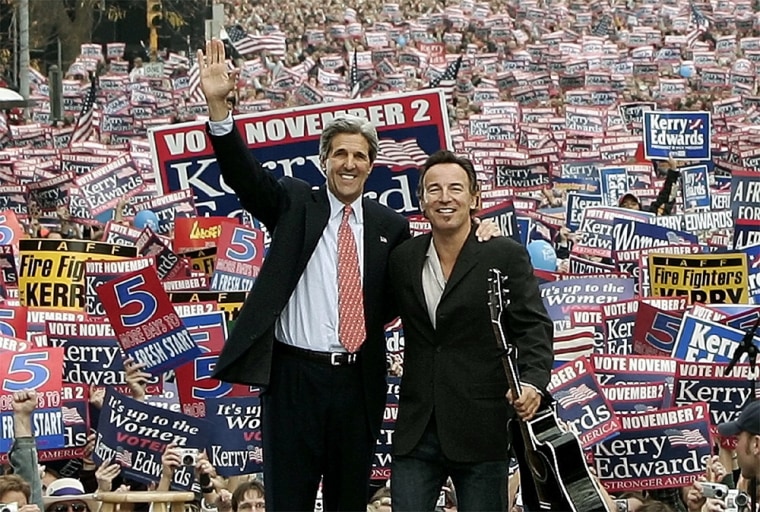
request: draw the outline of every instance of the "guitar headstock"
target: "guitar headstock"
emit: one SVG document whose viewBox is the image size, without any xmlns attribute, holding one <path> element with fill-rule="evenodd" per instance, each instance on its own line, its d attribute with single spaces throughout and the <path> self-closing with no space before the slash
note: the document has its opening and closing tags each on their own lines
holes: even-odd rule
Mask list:
<svg viewBox="0 0 760 512">
<path fill-rule="evenodd" d="M 489 272 L 489 305 L 491 316 L 491 321 L 500 326 L 501 315 L 506 309 L 509 304 L 509 290 L 506 286 L 508 276 L 502 274 L 498 268 L 491 268 Z"/>
</svg>

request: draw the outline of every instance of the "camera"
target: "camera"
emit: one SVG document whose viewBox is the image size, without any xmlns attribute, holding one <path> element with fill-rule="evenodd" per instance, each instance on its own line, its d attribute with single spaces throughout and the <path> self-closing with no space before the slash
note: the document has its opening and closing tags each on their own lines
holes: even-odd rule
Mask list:
<svg viewBox="0 0 760 512">
<path fill-rule="evenodd" d="M 702 485 L 702 493 L 704 497 L 709 498 L 725 499 L 727 497 L 729 490 L 727 486 L 722 484 L 709 482 L 703 482 Z"/>
<path fill-rule="evenodd" d="M 194 448 L 184 448 L 180 450 L 180 458 L 182 465 L 187 466 L 195 466 L 198 460 L 199 450 Z"/>
<path fill-rule="evenodd" d="M 749 510 L 749 494 L 733 489 L 728 492 L 725 502 L 725 512 L 743 512 Z"/>
<path fill-rule="evenodd" d="M 14 502 L 15 503 L 11 503 L 3 504 L 5 503 L 0 503 L 0 512 L 18 512 L 18 504 Z"/>
</svg>

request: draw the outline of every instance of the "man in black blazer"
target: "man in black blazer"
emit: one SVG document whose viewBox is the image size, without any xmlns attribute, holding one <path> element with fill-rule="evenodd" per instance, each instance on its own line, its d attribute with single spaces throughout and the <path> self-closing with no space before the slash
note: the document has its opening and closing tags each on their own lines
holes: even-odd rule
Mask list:
<svg viewBox="0 0 760 512">
<path fill-rule="evenodd" d="M 202 88 L 209 107 L 209 133 L 224 181 L 235 191 L 243 207 L 264 224 L 272 237 L 268 255 L 215 367 L 214 377 L 227 382 L 262 386 L 264 467 L 267 510 L 281 511 L 312 511 L 321 479 L 324 510 L 365 510 L 368 499 L 370 470 L 386 398 L 385 379 L 386 372 L 384 324 L 391 319 L 387 286 L 387 264 L 391 250 L 410 236 L 407 219 L 374 201 L 362 198 L 363 188 L 378 150 L 377 132 L 367 120 L 348 117 L 335 120 L 324 128 L 320 142 L 320 163 L 327 177 L 327 184 L 315 190 L 308 183 L 294 178 L 276 179 L 255 160 L 236 130 L 224 99 L 235 86 L 235 73 L 227 72 L 222 42 L 214 40 L 206 44 L 206 55 L 198 53 Z M 353 264 L 360 274 L 355 308 L 364 318 L 349 348 L 341 328 L 338 276 L 338 249 L 344 224 L 353 243 Z"/>
<path fill-rule="evenodd" d="M 394 512 L 433 511 L 443 482 L 450 475 L 456 489 L 459 511 L 506 511 L 506 494 L 510 445 L 507 423 L 516 413 L 525 420 L 533 417 L 546 393 L 553 361 L 553 328 L 544 308 L 526 249 L 508 237 L 496 238 L 484 243 L 476 243 L 470 218 L 480 202 L 476 173 L 470 161 L 443 150 L 430 156 L 422 168 L 418 193 L 421 208 L 431 223 L 433 233 L 408 240 L 393 251 L 389 267 L 395 300 L 400 310 L 405 339 L 404 371 L 401 384 L 399 408 L 393 442 L 392 499 Z M 496 267 L 507 277 L 512 299 L 504 318 L 504 328 L 509 340 L 518 347 L 518 366 L 524 387 L 521 397 L 508 396 L 508 385 L 501 361 L 503 350 L 493 334 L 488 300 L 489 270 Z"/>
</svg>

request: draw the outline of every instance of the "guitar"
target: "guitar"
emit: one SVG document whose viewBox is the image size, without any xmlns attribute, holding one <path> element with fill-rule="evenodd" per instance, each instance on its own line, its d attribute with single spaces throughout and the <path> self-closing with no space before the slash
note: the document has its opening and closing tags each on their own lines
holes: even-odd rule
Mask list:
<svg viewBox="0 0 760 512">
<path fill-rule="evenodd" d="M 530 421 L 517 420 L 524 447 L 524 454 L 521 449 L 515 451 L 524 478 L 526 468 L 533 480 L 533 486 L 522 480 L 523 498 L 531 509 L 580 512 L 611 512 L 602 496 L 600 487 L 588 469 L 579 440 L 574 433 L 563 431 L 551 406 L 543 406 Z M 508 290 L 504 286 L 506 279 L 498 269 L 491 268 L 489 278 L 489 304 L 493 331 L 500 347 L 507 351 L 502 360 L 511 393 L 514 398 L 521 396 L 522 386 L 515 360 L 516 347 L 509 343 L 504 334 L 501 318 L 509 303 Z"/>
</svg>

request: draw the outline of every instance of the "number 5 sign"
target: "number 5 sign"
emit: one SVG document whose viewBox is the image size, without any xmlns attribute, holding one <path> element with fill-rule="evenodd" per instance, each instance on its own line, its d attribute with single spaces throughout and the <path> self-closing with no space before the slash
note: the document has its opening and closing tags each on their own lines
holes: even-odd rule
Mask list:
<svg viewBox="0 0 760 512">
<path fill-rule="evenodd" d="M 5 352 L 0 359 L 0 411 L 0 453 L 7 452 L 14 437 L 12 415 L 12 393 L 28 389 L 37 391 L 37 402 L 34 414 L 34 434 L 38 449 L 48 449 L 64 447 L 63 424 L 61 414 L 61 397 L 64 348 L 47 348 L 17 353 Z"/>
<path fill-rule="evenodd" d="M 121 347 L 127 355 L 139 362 L 146 363 L 146 371 L 154 374 L 158 374 L 181 365 L 192 360 L 202 352 L 190 335 L 176 312 L 161 284 L 154 267 L 148 267 L 102 284 L 96 290 Z"/>
<path fill-rule="evenodd" d="M 253 284 L 263 263 L 264 243 L 264 236 L 262 231 L 255 229 L 251 229 L 236 225 L 233 229 L 224 228 L 218 240 L 217 259 L 209 290 L 216 291 L 249 291 Z"/>
</svg>

